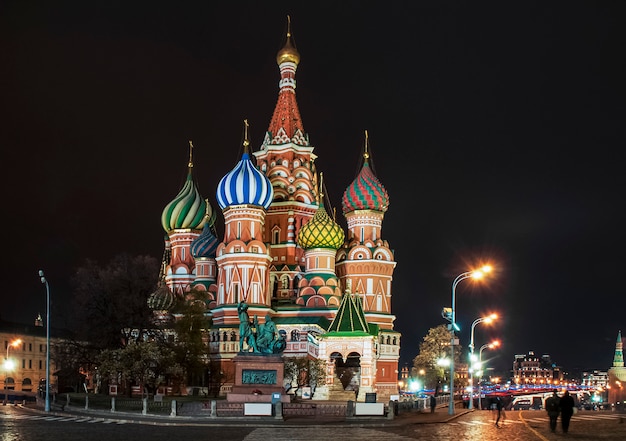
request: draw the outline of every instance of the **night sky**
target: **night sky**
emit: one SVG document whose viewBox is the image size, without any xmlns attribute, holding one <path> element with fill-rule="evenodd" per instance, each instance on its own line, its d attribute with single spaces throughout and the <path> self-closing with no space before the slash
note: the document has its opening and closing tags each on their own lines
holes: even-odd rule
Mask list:
<svg viewBox="0 0 626 441">
<path fill-rule="evenodd" d="M 278 94 L 279 71 L 274 57 L 283 44 L 288 13 L 301 60 L 297 73 L 297 98 L 302 118 L 341 225 L 341 194 L 357 174 L 367 129 L 374 170 L 391 197 L 381 232 L 395 252 L 396 267 L 392 288 L 396 330 L 402 333 L 401 366 L 411 361 L 428 329 L 443 323 L 440 310 L 451 303 L 451 283 L 457 275 L 487 260 L 496 268 L 495 276 L 479 286 L 465 280 L 457 287 L 456 304 L 461 343 L 467 347 L 472 320 L 495 311 L 503 317 L 496 326 L 477 325 L 476 348 L 496 337 L 503 341 L 501 350 L 482 353 L 499 370 L 511 369 L 515 354 L 548 354 L 567 370 L 610 368 L 618 330 L 626 330 L 625 250 L 626 240 L 625 173 L 626 69 L 624 53 L 626 3 L 622 1 L 506 2 L 393 1 L 289 2 L 120 2 L 91 0 L 78 2 L 43 2 L 5 1 L 0 4 L 0 140 L 2 155 L 3 280 L 0 313 L 3 319 L 31 324 L 38 312 L 45 313 L 45 289 L 36 273 L 43 268 L 51 286 L 53 326 L 66 326 L 71 274 L 89 257 L 105 264 L 118 254 L 162 256 L 164 232 L 160 224 L 161 209 L 179 192 L 187 171 L 188 140 L 194 140 L 194 172 L 200 191 L 216 209 L 215 185 L 240 160 L 244 118 L 249 120 L 251 145 L 257 151 L 268 127 Z"/>
</svg>

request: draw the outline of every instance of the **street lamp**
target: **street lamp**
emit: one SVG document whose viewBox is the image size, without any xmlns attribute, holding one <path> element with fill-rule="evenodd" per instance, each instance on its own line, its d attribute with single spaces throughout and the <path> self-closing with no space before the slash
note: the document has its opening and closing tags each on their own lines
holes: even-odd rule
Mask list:
<svg viewBox="0 0 626 441">
<path fill-rule="evenodd" d="M 487 348 L 492 349 L 500 345 L 499 341 L 496 340 L 492 342 L 487 344 L 482 345 L 479 351 L 479 360 L 478 365 L 480 369 L 481 367 L 481 373 L 479 376 L 478 393 L 479 403 L 479 410 L 482 410 L 481 395 L 481 390 L 482 368 L 482 354 L 483 350 Z"/>
<path fill-rule="evenodd" d="M 458 275 L 454 280 L 452 286 L 452 302 L 450 314 L 451 346 L 450 377 L 450 397 L 448 414 L 454 415 L 454 360 L 455 330 L 459 330 L 455 320 L 455 298 L 456 286 L 462 281 L 466 279 L 471 278 L 478 280 L 482 279 L 486 273 L 489 273 L 492 269 L 490 265 L 486 265 L 479 269 L 465 272 Z"/>
<path fill-rule="evenodd" d="M 469 390 L 470 394 L 469 405 L 469 409 L 473 409 L 473 373 L 474 353 L 474 330 L 476 326 L 480 323 L 490 323 L 498 318 L 497 314 L 494 313 L 488 316 L 479 318 L 474 321 L 471 326 L 471 330 L 470 345 L 469 344 L 470 351 L 469 362 L 470 360 L 469 379 L 470 383 Z"/>
<path fill-rule="evenodd" d="M 8 401 L 8 390 L 7 386 L 8 372 L 12 370 L 15 365 L 9 358 L 9 349 L 12 347 L 16 348 L 22 343 L 22 339 L 17 339 L 7 345 L 6 355 L 4 364 L 5 370 L 5 382 L 4 386 L 5 392 L 5 398 L 3 404 L 5 406 Z"/>
<path fill-rule="evenodd" d="M 42 284 L 45 284 L 46 288 L 47 309 L 46 316 L 46 381 L 45 404 L 45 412 L 50 412 L 50 401 L 49 397 L 50 383 L 50 327 L 50 294 L 49 285 L 47 279 L 45 278 L 43 270 L 39 270 L 39 274 Z"/>
</svg>

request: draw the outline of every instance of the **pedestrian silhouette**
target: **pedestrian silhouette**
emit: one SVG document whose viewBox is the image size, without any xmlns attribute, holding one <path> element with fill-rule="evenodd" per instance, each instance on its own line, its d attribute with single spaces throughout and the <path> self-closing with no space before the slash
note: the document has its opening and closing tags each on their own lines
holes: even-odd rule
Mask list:
<svg viewBox="0 0 626 441">
<path fill-rule="evenodd" d="M 436 404 L 437 404 L 436 399 L 434 395 L 431 395 L 430 398 L 430 405 L 431 413 L 433 413 L 435 412 Z"/>
<path fill-rule="evenodd" d="M 555 388 L 553 391 L 553 395 L 546 399 L 545 404 L 545 408 L 548 414 L 549 418 L 549 423 L 551 431 L 556 432 L 557 420 L 560 413 L 560 398 L 557 394 L 557 390 Z"/>
<path fill-rule="evenodd" d="M 499 422 L 502 416 L 503 406 L 503 405 L 501 397 L 497 396 L 495 398 L 495 411 L 496 413 L 495 418 L 496 416 L 495 425 L 496 427 L 500 427 Z"/>
<path fill-rule="evenodd" d="M 563 433 L 568 433 L 570 422 L 572 416 L 574 411 L 575 403 L 573 398 L 566 389 L 560 400 L 561 422 Z"/>
</svg>

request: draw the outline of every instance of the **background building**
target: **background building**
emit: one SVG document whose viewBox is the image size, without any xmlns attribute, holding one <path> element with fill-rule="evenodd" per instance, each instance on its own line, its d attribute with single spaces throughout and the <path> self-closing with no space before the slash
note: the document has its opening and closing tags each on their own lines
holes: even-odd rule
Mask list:
<svg viewBox="0 0 626 441">
<path fill-rule="evenodd" d="M 550 355 L 545 354 L 540 357 L 535 355 L 534 351 L 530 351 L 526 354 L 516 355 L 513 365 L 513 381 L 517 384 L 526 384 L 539 386 L 553 384 L 561 384 L 564 380 L 564 374 L 561 368 L 556 365 L 551 359 Z"/>
<path fill-rule="evenodd" d="M 37 392 L 40 380 L 45 379 L 46 369 L 46 330 L 41 317 L 37 317 L 34 325 L 27 325 L 8 322 L 0 319 L 0 340 L 3 350 L 0 383 L 3 394 L 5 389 L 14 391 Z M 50 369 L 51 375 L 51 387 L 53 391 L 57 389 L 56 377 L 52 374 L 57 370 L 55 364 L 51 361 Z M 58 341 L 57 337 L 51 339 L 51 344 Z M 7 355 L 9 360 L 13 362 L 12 365 L 7 365 Z"/>
</svg>

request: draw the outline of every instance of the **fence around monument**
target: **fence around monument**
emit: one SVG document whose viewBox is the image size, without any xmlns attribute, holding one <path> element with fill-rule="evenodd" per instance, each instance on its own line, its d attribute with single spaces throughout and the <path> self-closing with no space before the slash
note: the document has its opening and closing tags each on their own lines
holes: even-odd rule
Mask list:
<svg viewBox="0 0 626 441">
<path fill-rule="evenodd" d="M 97 411 L 124 412 L 158 416 L 215 417 L 245 417 L 244 403 L 234 402 L 229 402 L 225 400 L 200 400 L 188 397 L 153 396 L 141 398 L 113 397 L 105 395 L 91 394 L 73 394 L 54 395 L 52 404 L 55 409 L 63 410 L 67 407 Z M 355 402 L 340 402 L 306 400 L 286 403 L 282 403 L 279 411 L 283 418 L 306 417 L 335 417 L 340 418 L 354 415 Z M 392 413 L 416 411 L 423 411 L 429 407 L 428 398 L 415 398 L 417 399 L 393 401 L 385 405 L 385 416 L 392 408 Z M 441 396 L 440 400 L 448 397 Z"/>
</svg>

